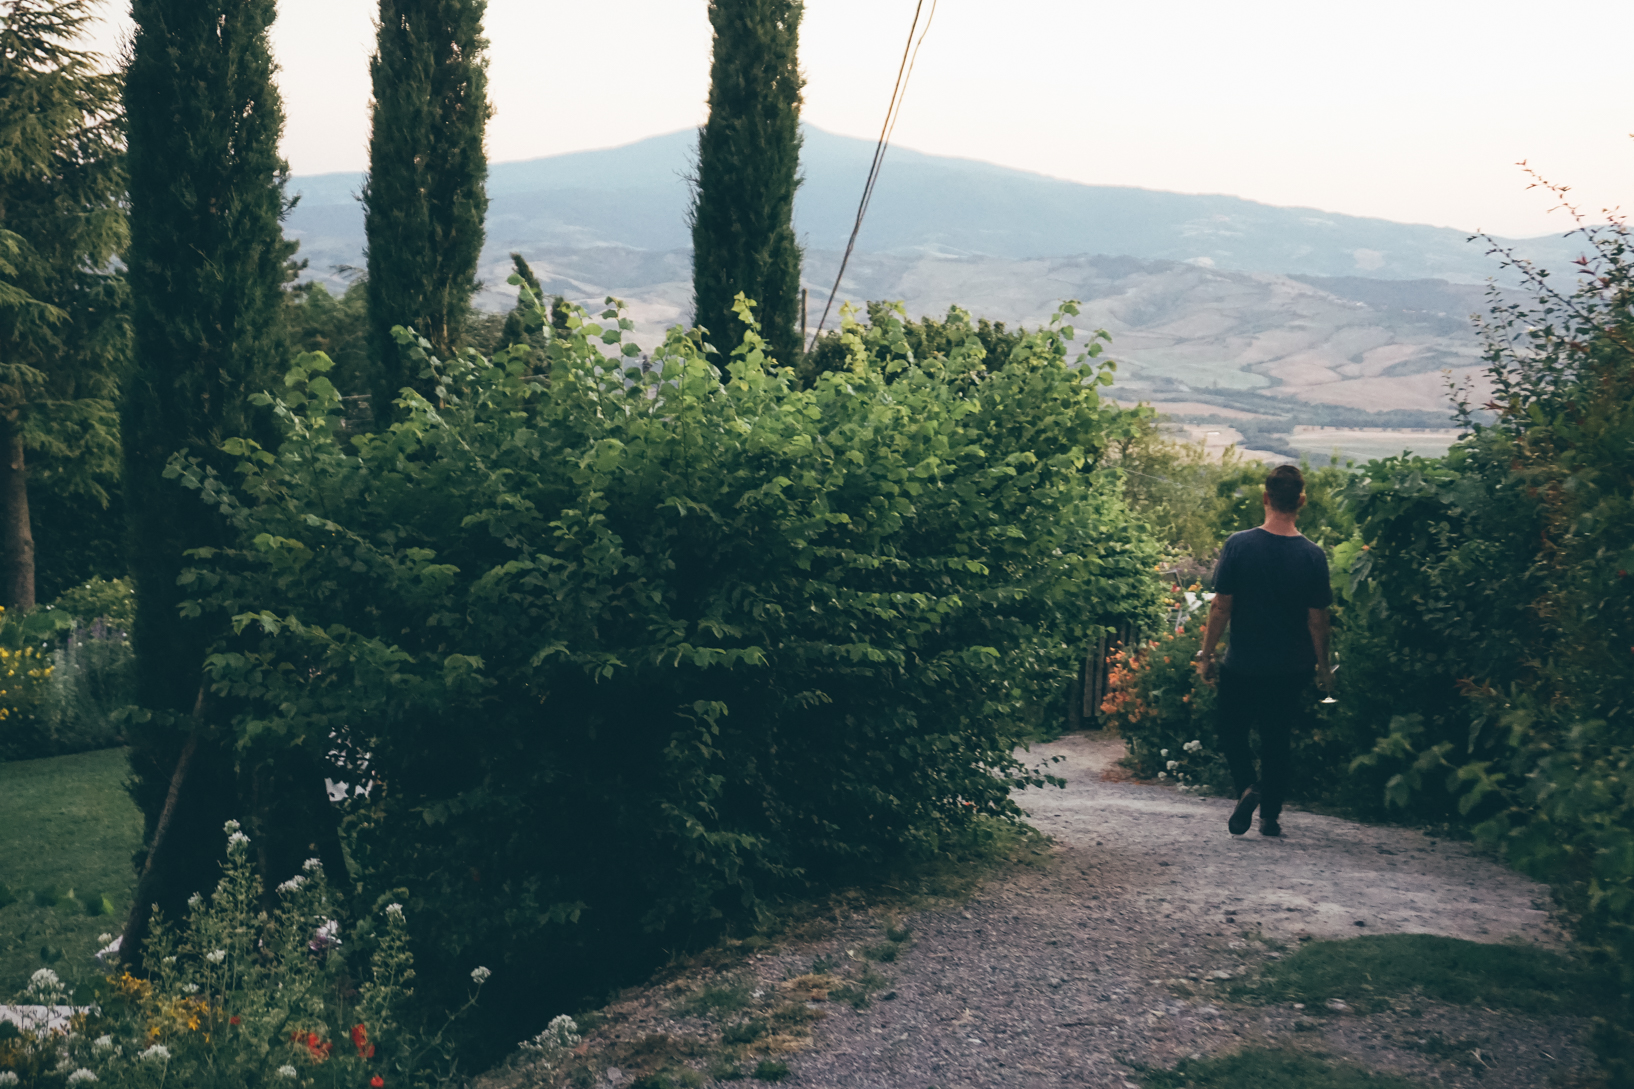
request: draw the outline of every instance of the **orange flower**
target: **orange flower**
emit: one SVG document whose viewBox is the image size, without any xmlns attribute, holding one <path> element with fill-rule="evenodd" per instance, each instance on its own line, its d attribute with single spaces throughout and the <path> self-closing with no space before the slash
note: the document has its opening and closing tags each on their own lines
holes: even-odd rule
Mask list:
<svg viewBox="0 0 1634 1089">
<path fill-rule="evenodd" d="M 314 1061 L 321 1062 L 328 1058 L 332 1047 L 331 1043 L 322 1041 L 316 1033 L 307 1033 L 303 1042 L 301 1032 L 297 1031 L 292 1034 L 292 1041 L 304 1044 Z"/>
<path fill-rule="evenodd" d="M 361 1058 L 369 1058 L 373 1056 L 375 1049 L 368 1041 L 366 1027 L 362 1022 L 351 1028 L 350 1037 Z"/>
</svg>

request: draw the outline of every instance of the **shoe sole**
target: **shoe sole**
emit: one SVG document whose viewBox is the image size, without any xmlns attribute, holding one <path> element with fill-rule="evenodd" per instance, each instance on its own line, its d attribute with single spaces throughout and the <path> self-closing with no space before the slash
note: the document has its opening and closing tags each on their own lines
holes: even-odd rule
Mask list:
<svg viewBox="0 0 1634 1089">
<path fill-rule="evenodd" d="M 1260 798 L 1258 792 L 1250 790 L 1238 802 L 1228 822 L 1228 831 L 1234 835 L 1241 835 L 1247 832 L 1252 824 L 1253 813 L 1259 804 Z"/>
</svg>

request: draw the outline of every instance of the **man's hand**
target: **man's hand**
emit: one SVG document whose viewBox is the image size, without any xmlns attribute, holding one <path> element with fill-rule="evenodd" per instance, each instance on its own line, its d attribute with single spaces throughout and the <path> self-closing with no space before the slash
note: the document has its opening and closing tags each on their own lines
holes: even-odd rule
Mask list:
<svg viewBox="0 0 1634 1089">
<path fill-rule="evenodd" d="M 1216 683 L 1214 655 L 1199 652 L 1194 661 L 1197 674 L 1203 683 L 1212 687 Z"/>
<path fill-rule="evenodd" d="M 1332 695 L 1335 687 L 1335 679 L 1331 668 L 1322 663 L 1318 663 L 1315 667 L 1317 685 L 1325 695 Z"/>
</svg>

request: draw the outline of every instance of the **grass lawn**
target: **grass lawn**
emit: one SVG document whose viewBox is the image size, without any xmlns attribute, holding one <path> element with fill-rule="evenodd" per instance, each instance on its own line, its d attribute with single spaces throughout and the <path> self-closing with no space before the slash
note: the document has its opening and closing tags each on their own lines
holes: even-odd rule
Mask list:
<svg viewBox="0 0 1634 1089">
<path fill-rule="evenodd" d="M 1205 1060 L 1184 1060 L 1171 1071 L 1148 1071 L 1141 1076 L 1145 1089 L 1415 1089 L 1415 1083 L 1391 1075 L 1374 1073 L 1347 1061 L 1287 1048 L 1251 1048 L 1234 1054 Z"/>
<path fill-rule="evenodd" d="M 1318 1013 L 1329 999 L 1338 999 L 1366 1012 L 1390 1005 L 1393 1000 L 1417 995 L 1445 1003 L 1510 1009 L 1533 1015 L 1576 1013 L 1616 997 L 1613 982 L 1547 949 L 1521 944 L 1489 944 L 1424 934 L 1398 934 L 1306 943 L 1291 957 L 1268 964 L 1262 974 L 1242 981 L 1226 991 L 1239 1000 L 1279 1002 L 1304 1001 Z"/>
<path fill-rule="evenodd" d="M 48 963 L 68 981 L 87 977 L 98 967 L 92 958 L 99 933 L 119 931 L 128 912 L 135 879 L 130 858 L 141 842 L 142 817 L 122 786 L 129 771 L 124 748 L 45 759 L 0 763 L 0 943 L 0 1001 L 6 1001 L 25 985 L 30 974 Z"/>
</svg>

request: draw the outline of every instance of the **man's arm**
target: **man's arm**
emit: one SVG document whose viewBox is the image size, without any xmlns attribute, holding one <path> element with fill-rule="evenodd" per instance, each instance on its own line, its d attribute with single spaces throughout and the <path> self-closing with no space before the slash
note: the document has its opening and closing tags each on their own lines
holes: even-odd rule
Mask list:
<svg viewBox="0 0 1634 1089">
<path fill-rule="evenodd" d="M 1325 608 L 1308 608 L 1308 627 L 1317 656 L 1317 680 L 1324 690 L 1332 689 L 1332 674 L 1329 655 L 1330 633 L 1331 628 L 1329 610 Z"/>
<path fill-rule="evenodd" d="M 1228 594 L 1216 594 L 1212 599 L 1202 648 L 1197 661 L 1197 669 L 1200 677 L 1207 683 L 1212 684 L 1214 677 L 1214 653 L 1216 645 L 1228 626 L 1232 607 L 1232 596 Z"/>
</svg>

